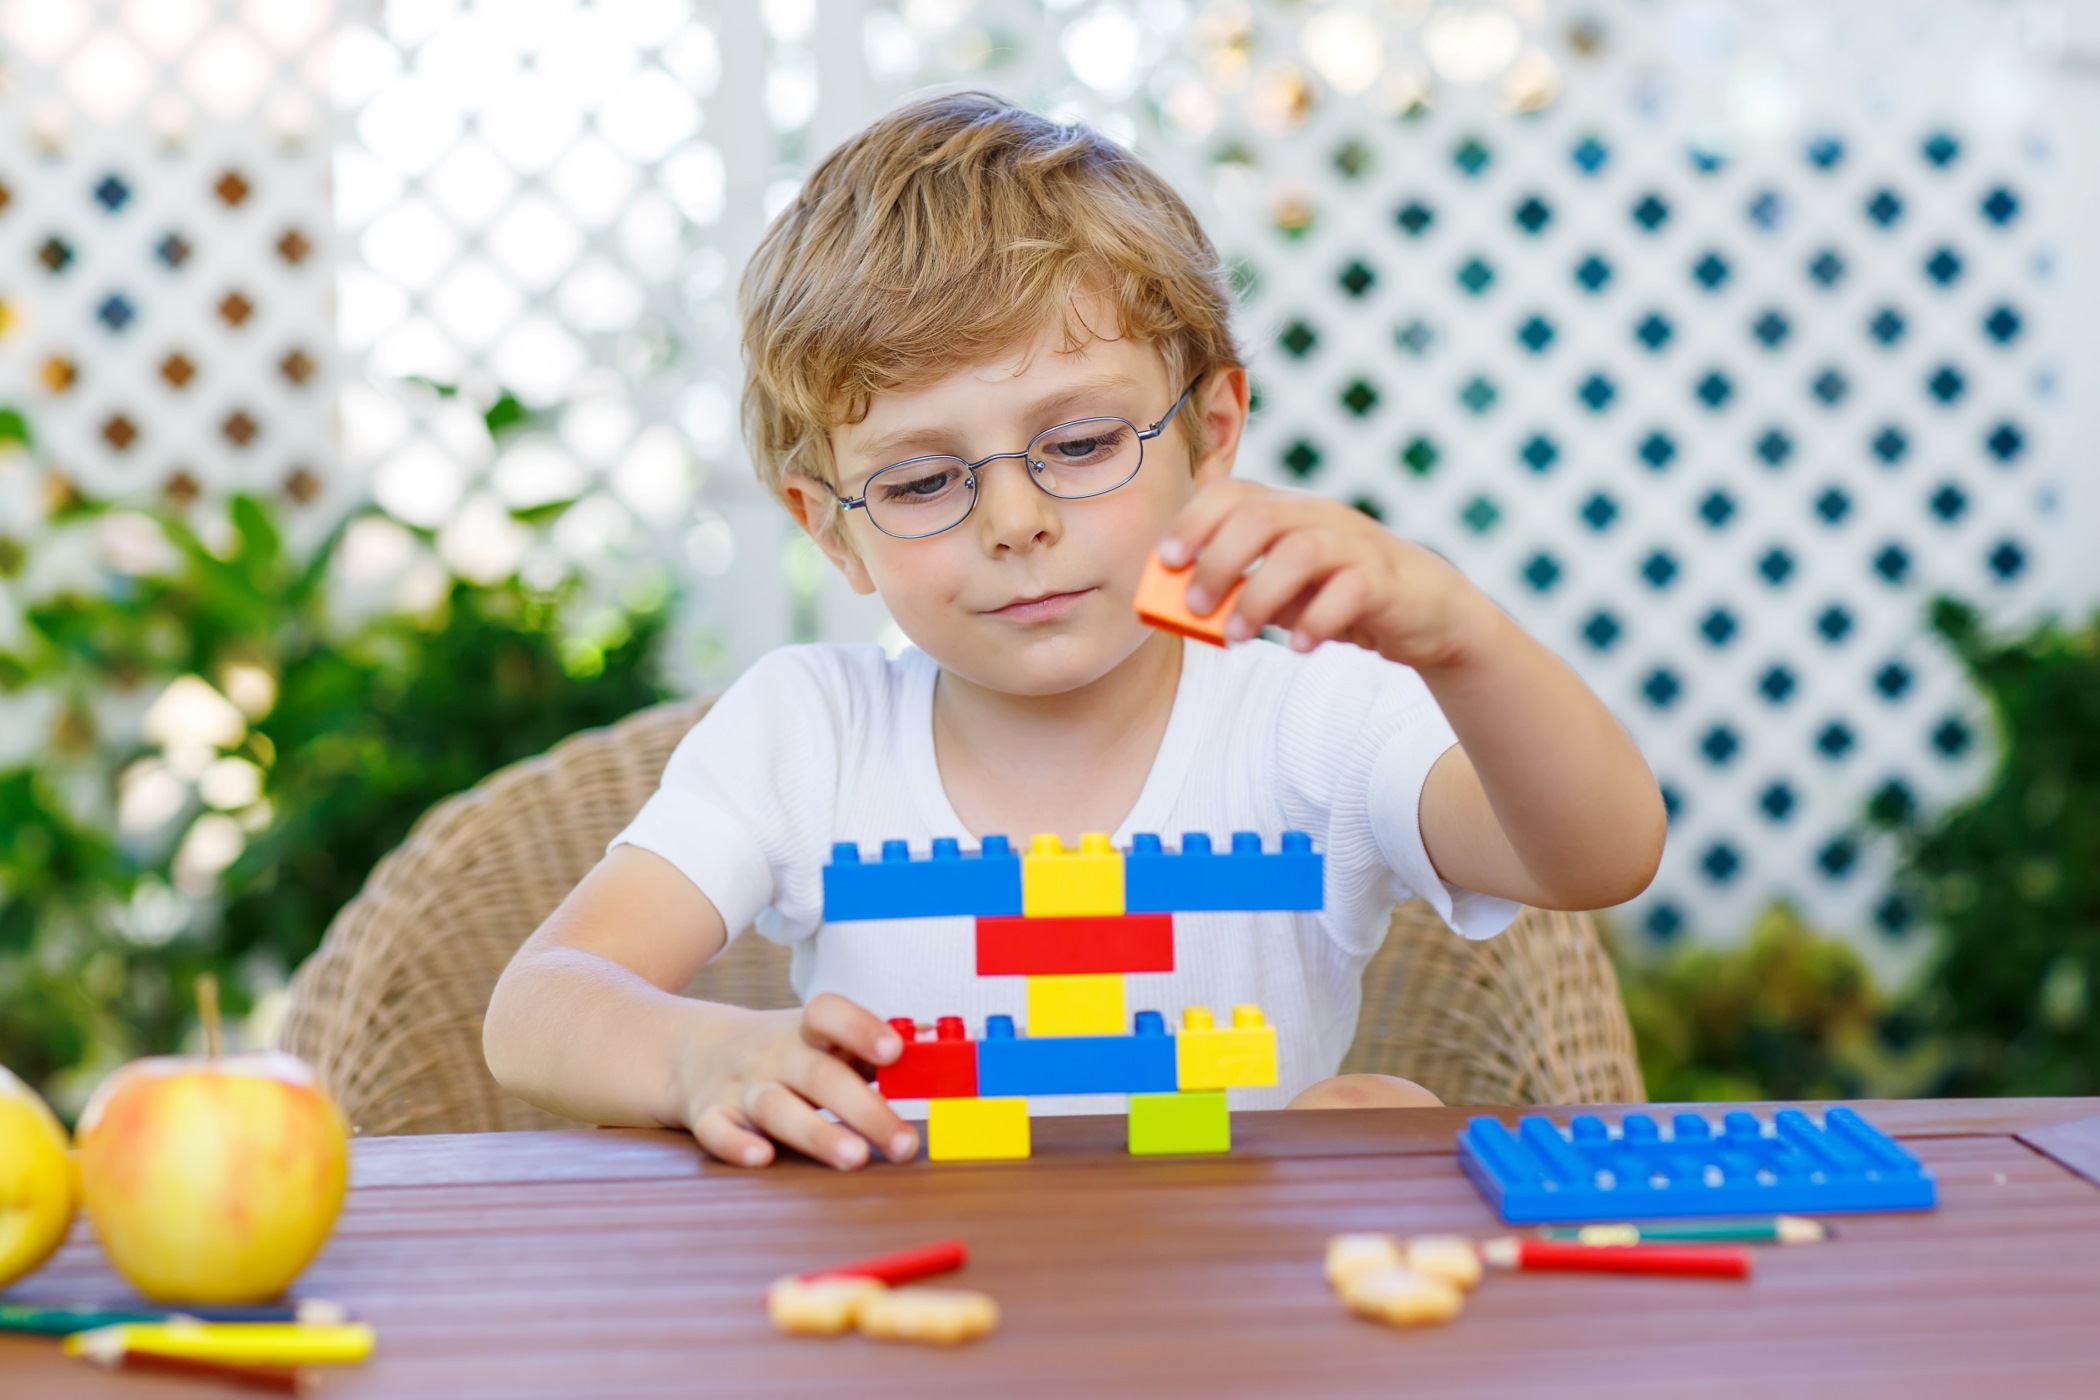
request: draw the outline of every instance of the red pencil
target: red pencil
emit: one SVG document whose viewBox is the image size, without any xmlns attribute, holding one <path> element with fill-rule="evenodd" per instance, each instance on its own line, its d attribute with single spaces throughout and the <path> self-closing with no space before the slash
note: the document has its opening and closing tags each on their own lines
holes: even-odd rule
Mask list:
<svg viewBox="0 0 2100 1400">
<path fill-rule="evenodd" d="M 291 1367 L 226 1362 L 136 1350 L 126 1350 L 111 1360 L 89 1357 L 98 1363 L 120 1369 L 176 1374 L 218 1381 L 230 1385 L 294 1395 L 304 1394 L 306 1389 L 303 1372 Z"/>
<path fill-rule="evenodd" d="M 966 1245 L 960 1239 L 945 1239 L 925 1245 L 804 1274 L 802 1279 L 811 1280 L 827 1277 L 867 1277 L 892 1285 L 961 1268 L 967 1261 Z"/>
<path fill-rule="evenodd" d="M 1559 1270 L 1734 1278 L 1747 1278 L 1751 1270 L 1750 1252 L 1740 1248 L 1631 1245 L 1627 1246 L 1594 1246 L 1577 1243 L 1526 1238 L 1507 1238 L 1484 1241 L 1481 1252 L 1485 1262 L 1503 1268 L 1524 1271 Z"/>
</svg>

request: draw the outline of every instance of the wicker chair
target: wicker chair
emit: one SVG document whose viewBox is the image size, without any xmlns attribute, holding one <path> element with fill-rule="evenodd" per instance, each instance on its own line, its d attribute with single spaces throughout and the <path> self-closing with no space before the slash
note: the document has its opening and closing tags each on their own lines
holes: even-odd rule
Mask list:
<svg viewBox="0 0 2100 1400">
<path fill-rule="evenodd" d="M 704 700 L 659 705 L 609 727 L 576 735 L 540 756 L 511 765 L 429 811 L 333 921 L 320 947 L 294 978 L 281 1043 L 316 1066 L 358 1131 L 370 1134 L 504 1130 L 554 1126 L 561 1121 L 503 1093 L 487 1071 L 480 1046 L 483 1015 L 496 979 L 521 942 L 574 886 L 654 788 L 671 750 L 707 707 Z M 1528 911 L 1505 934 L 1481 944 L 1459 939 L 1420 902 L 1396 908 L 1389 938 L 1365 974 L 1363 1018 L 1344 1069 L 1403 1074 L 1455 1103 L 1634 1102 L 1644 1097 L 1628 1023 L 1593 923 L 1587 917 Z M 702 971 L 689 994 L 759 1008 L 793 1006 L 786 949 L 746 935 Z"/>
</svg>

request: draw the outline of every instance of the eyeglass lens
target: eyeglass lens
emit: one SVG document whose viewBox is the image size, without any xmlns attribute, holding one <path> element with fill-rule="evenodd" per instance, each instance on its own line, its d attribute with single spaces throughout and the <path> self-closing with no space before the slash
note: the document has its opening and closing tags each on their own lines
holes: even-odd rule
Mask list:
<svg viewBox="0 0 2100 1400">
<path fill-rule="evenodd" d="M 1037 436 L 1026 449 L 1027 466 L 1037 485 L 1053 496 L 1070 499 L 1098 495 L 1122 485 L 1134 476 L 1141 462 L 1143 444 L 1134 425 L 1120 418 L 1094 418 L 1058 425 Z M 909 461 L 879 472 L 866 483 L 865 500 L 871 522 L 886 533 L 907 539 L 952 528 L 968 515 L 976 493 L 975 471 L 961 458 L 938 456 Z"/>
</svg>

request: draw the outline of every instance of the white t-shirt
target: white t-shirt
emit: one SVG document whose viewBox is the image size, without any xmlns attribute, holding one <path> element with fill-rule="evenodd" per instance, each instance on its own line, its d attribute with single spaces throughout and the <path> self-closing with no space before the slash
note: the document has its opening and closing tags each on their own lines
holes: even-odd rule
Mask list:
<svg viewBox="0 0 2100 1400">
<path fill-rule="evenodd" d="M 1137 832 L 1156 832 L 1174 849 L 1185 831 L 1207 832 L 1222 849 L 1236 830 L 1257 832 L 1272 851 L 1283 830 L 1305 830 L 1325 857 L 1325 908 L 1316 912 L 1176 914 L 1174 972 L 1127 975 L 1127 1011 L 1157 1009 L 1175 1026 L 1185 1005 L 1207 1005 L 1223 1023 L 1236 1003 L 1257 1003 L 1278 1031 L 1279 1085 L 1230 1093 L 1234 1108 L 1280 1107 L 1303 1088 L 1335 1073 L 1355 1034 L 1363 969 L 1383 939 L 1392 905 L 1419 893 L 1462 935 L 1488 938 L 1512 921 L 1517 905 L 1447 886 L 1433 871 L 1418 825 L 1419 796 L 1431 766 L 1456 738 L 1418 674 L 1358 648 L 1331 643 L 1306 656 L 1257 640 L 1224 650 L 1186 641 L 1178 689 L 1161 745 L 1135 806 L 1112 840 L 1126 849 Z M 801 645 L 769 653 L 736 682 L 677 746 L 655 795 L 611 845 L 633 844 L 669 860 L 708 896 L 732 931 L 747 927 L 793 948 L 792 983 L 802 999 L 833 991 L 886 1018 L 962 1015 L 975 1039 L 989 1014 L 1007 1013 L 1025 1027 L 1025 978 L 976 976 L 972 919 L 955 917 L 824 924 L 821 873 L 835 841 L 856 841 L 871 860 L 884 840 L 902 838 L 921 856 L 938 835 L 978 844 L 954 813 L 938 774 L 931 726 L 937 663 L 913 648 L 890 660 L 878 646 Z M 1121 1111 L 1122 1095 L 1034 1099 L 1035 1113 Z M 1031 832 L 1007 833 L 1018 848 Z"/>
</svg>

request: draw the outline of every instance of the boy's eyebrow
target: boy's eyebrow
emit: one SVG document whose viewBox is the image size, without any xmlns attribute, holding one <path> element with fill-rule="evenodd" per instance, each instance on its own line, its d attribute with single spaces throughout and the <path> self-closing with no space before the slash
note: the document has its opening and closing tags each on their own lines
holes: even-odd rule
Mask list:
<svg viewBox="0 0 2100 1400">
<path fill-rule="evenodd" d="M 1139 387 L 1133 378 L 1120 374 L 1104 374 L 1070 384 L 1046 394 L 1029 405 L 1026 416 L 1033 420 L 1047 420 L 1058 414 L 1077 407 L 1082 411 L 1090 411 L 1092 402 L 1111 392 Z M 872 463 L 878 466 L 902 460 L 916 453 L 937 453 L 952 450 L 955 434 L 947 427 L 922 426 L 900 429 L 876 439 L 859 450 Z M 1026 445 L 1017 443 L 1010 451 Z M 1055 424 L 1045 421 L 1045 428 Z"/>
</svg>

